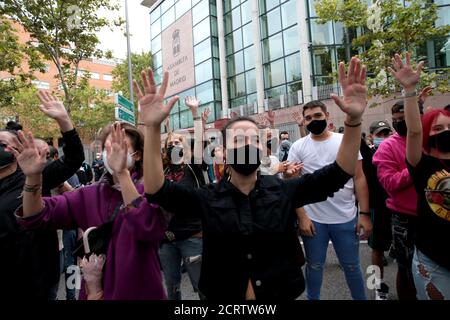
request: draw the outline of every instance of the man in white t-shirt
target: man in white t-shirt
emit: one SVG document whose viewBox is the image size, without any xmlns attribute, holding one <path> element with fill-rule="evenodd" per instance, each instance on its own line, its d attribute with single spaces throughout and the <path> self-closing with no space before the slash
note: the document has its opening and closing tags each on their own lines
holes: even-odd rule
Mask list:
<svg viewBox="0 0 450 320">
<path fill-rule="evenodd" d="M 359 160 L 354 178 L 350 180 L 343 188 L 325 201 L 309 205 L 297 209 L 298 219 L 306 254 L 306 274 L 307 296 L 311 301 L 320 299 L 323 271 L 329 241 L 331 240 L 340 263 L 344 271 L 353 299 L 366 299 L 365 287 L 360 265 L 359 254 L 359 232 L 363 229 L 363 238 L 368 238 L 372 228 L 369 210 L 369 198 L 368 189 L 361 163 L 362 158 L 359 154 Z M 327 131 L 329 115 L 325 105 L 319 101 L 311 101 L 303 106 L 303 114 L 306 126 L 310 134 L 294 143 L 289 152 L 288 162 L 298 162 L 303 164 L 302 174 L 311 173 L 335 161 L 343 136 L 342 134 Z M 359 214 L 355 202 L 357 198 L 360 208 Z"/>
</svg>

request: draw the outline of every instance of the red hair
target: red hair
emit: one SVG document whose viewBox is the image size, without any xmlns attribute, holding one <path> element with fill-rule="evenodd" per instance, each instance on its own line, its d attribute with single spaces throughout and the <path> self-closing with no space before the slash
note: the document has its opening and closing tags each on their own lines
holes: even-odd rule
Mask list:
<svg viewBox="0 0 450 320">
<path fill-rule="evenodd" d="M 428 153 L 430 153 L 430 148 L 429 143 L 430 133 L 432 126 L 434 122 L 441 114 L 447 117 L 450 117 L 450 112 L 443 109 L 434 109 L 430 111 L 429 111 L 424 114 L 422 118 L 423 136 L 423 149 Z"/>
</svg>

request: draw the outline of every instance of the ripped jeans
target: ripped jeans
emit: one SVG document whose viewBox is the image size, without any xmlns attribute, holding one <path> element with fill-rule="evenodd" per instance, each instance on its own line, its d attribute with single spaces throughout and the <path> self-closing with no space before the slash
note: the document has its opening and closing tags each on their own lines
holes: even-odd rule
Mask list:
<svg viewBox="0 0 450 320">
<path fill-rule="evenodd" d="M 420 300 L 450 300 L 450 270 L 447 269 L 439 265 L 429 258 L 416 248 L 414 254 L 412 269 L 415 285 L 417 292 L 417 298 Z"/>
<path fill-rule="evenodd" d="M 192 237 L 184 240 L 169 242 L 164 242 L 161 246 L 159 254 L 161 265 L 167 290 L 168 300 L 181 300 L 181 290 L 180 286 L 181 282 L 181 263 L 183 262 L 190 279 L 190 281 L 195 292 L 198 292 L 198 284 L 200 275 L 202 259 L 201 258 L 203 245 L 202 238 Z"/>
<path fill-rule="evenodd" d="M 361 270 L 359 255 L 359 238 L 356 232 L 356 227 L 357 217 L 347 223 L 337 224 L 324 224 L 313 221 L 317 235 L 310 237 L 302 236 L 304 244 L 306 257 L 306 278 L 307 296 L 308 300 L 319 300 L 323 277 L 323 269 L 326 259 L 328 245 L 330 238 L 333 244 L 335 252 L 344 271 L 348 287 L 354 300 L 366 300 L 364 281 Z"/>
</svg>

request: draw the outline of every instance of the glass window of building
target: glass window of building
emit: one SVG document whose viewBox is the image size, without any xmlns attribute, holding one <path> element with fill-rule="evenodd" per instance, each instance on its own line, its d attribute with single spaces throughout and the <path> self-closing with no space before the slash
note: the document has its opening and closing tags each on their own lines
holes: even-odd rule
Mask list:
<svg viewBox="0 0 450 320">
<path fill-rule="evenodd" d="M 261 14 L 262 14 L 269 11 L 275 7 L 279 5 L 280 1 L 278 0 L 259 0 L 259 5 Z"/>
<path fill-rule="evenodd" d="M 286 72 L 286 81 L 288 82 L 297 81 L 301 79 L 301 68 L 300 59 L 300 55 L 299 53 L 287 57 L 285 58 Z"/>
<path fill-rule="evenodd" d="M 207 18 L 201 22 L 194 27 L 193 30 L 194 45 L 202 41 L 208 37 L 210 36 L 210 22 L 209 18 Z"/>
<path fill-rule="evenodd" d="M 264 63 L 275 60 L 283 56 L 283 46 L 282 33 L 279 33 L 267 39 L 263 40 L 262 46 L 263 46 L 262 50 L 263 56 L 263 63 Z"/>
<path fill-rule="evenodd" d="M 210 19 L 211 19 L 211 31 L 213 36 L 218 37 L 218 33 L 217 18 L 212 16 Z"/>
<path fill-rule="evenodd" d="M 245 70 L 247 70 L 255 68 L 255 57 L 254 46 L 253 46 L 246 48 L 244 51 Z"/>
<path fill-rule="evenodd" d="M 222 98 L 221 97 L 221 82 L 219 81 L 214 81 L 214 88 L 215 100 L 219 100 L 219 102 Z"/>
<path fill-rule="evenodd" d="M 170 125 L 173 130 L 176 130 L 180 128 L 179 117 L 179 113 L 175 113 L 177 114 L 172 114 L 170 117 Z"/>
<path fill-rule="evenodd" d="M 247 94 L 256 92 L 256 76 L 254 68 L 253 70 L 246 72 L 246 90 Z"/>
<path fill-rule="evenodd" d="M 230 98 L 232 99 L 246 95 L 245 81 L 245 77 L 244 74 L 240 74 L 239 76 L 233 77 L 228 80 Z"/>
<path fill-rule="evenodd" d="M 242 25 L 244 25 L 251 21 L 252 20 L 252 16 L 251 11 L 252 11 L 251 4 L 251 0 L 248 0 L 241 4 L 241 11 L 242 21 Z"/>
<path fill-rule="evenodd" d="M 239 29 L 233 32 L 233 43 L 234 51 L 238 51 L 242 49 L 243 48 L 242 33 L 242 29 Z"/>
<path fill-rule="evenodd" d="M 217 17 L 217 11 L 216 2 L 214 1 L 210 1 L 210 14 L 215 17 Z"/>
<path fill-rule="evenodd" d="M 269 12 L 265 15 L 261 17 L 261 29 L 262 38 L 268 37 L 269 36 L 280 31 L 282 27 L 281 26 L 281 19 L 280 10 L 281 9 L 277 8 L 272 11 Z"/>
<path fill-rule="evenodd" d="M 231 13 L 232 25 L 232 30 L 234 30 L 240 27 L 241 27 L 241 20 L 240 7 L 236 7 L 238 8 L 233 9 Z"/>
<path fill-rule="evenodd" d="M 296 1 L 294 0 L 290 0 L 282 5 L 281 7 L 282 19 L 282 23 L 283 29 L 285 29 L 295 24 L 297 24 L 297 16 L 296 11 L 297 13 L 296 5 Z"/>
<path fill-rule="evenodd" d="M 315 20 L 311 20 L 311 34 L 312 44 L 315 45 L 328 45 L 333 44 L 333 31 L 332 24 L 333 23 L 329 22 L 325 24 L 320 24 Z"/>
<path fill-rule="evenodd" d="M 223 0 L 223 7 L 224 13 L 225 13 L 231 10 L 231 0 Z"/>
<path fill-rule="evenodd" d="M 213 75 L 214 79 L 220 79 L 220 64 L 219 59 L 213 59 Z"/>
<path fill-rule="evenodd" d="M 106 81 L 113 81 L 113 76 L 109 74 L 103 74 L 103 80 Z"/>
<path fill-rule="evenodd" d="M 283 32 L 283 38 L 285 55 L 288 55 L 299 50 L 299 41 L 298 26 L 294 26 L 284 31 Z"/>
<path fill-rule="evenodd" d="M 286 82 L 285 76 L 285 72 L 284 59 L 280 59 L 269 64 L 264 65 L 264 79 L 265 89 L 277 86 Z"/>
<path fill-rule="evenodd" d="M 247 101 L 248 105 L 254 105 L 255 103 L 256 101 L 257 103 L 257 94 L 255 93 L 256 94 L 251 94 L 247 96 Z"/>
<path fill-rule="evenodd" d="M 240 4 L 241 0 L 231 0 L 231 8 L 234 8 Z"/>
<path fill-rule="evenodd" d="M 234 51 L 233 45 L 234 47 L 233 40 L 233 34 L 230 34 L 226 36 L 225 39 L 226 54 L 229 55 L 233 53 Z"/>
<path fill-rule="evenodd" d="M 212 60 L 208 60 L 200 64 L 195 67 L 195 75 L 196 83 L 202 83 L 208 80 L 212 79 Z"/>
<path fill-rule="evenodd" d="M 203 0 L 200 2 L 192 9 L 193 23 L 195 25 L 201 21 L 209 15 L 209 0 Z"/>
<path fill-rule="evenodd" d="M 242 97 L 235 99 L 231 101 L 230 106 L 231 108 L 235 108 L 246 105 L 247 103 L 247 101 L 246 97 Z"/>
<path fill-rule="evenodd" d="M 345 36 L 345 28 L 343 23 L 341 22 L 335 22 L 334 25 L 334 31 L 335 43 L 338 44 L 342 44 L 346 43 Z"/>
<path fill-rule="evenodd" d="M 151 42 L 151 48 L 152 52 L 156 52 L 161 50 L 161 35 L 156 36 Z"/>
<path fill-rule="evenodd" d="M 228 57 L 227 59 L 227 63 L 228 69 L 227 67 L 228 76 L 232 76 L 236 74 L 242 73 L 244 70 L 244 66 L 243 51 L 240 51 L 235 54 Z"/>
<path fill-rule="evenodd" d="M 438 27 L 448 25 L 450 25 L 450 6 L 446 6 L 444 7 L 440 7 L 438 10 L 438 18 L 435 23 L 436 26 Z"/>
<path fill-rule="evenodd" d="M 265 91 L 265 98 L 273 101 L 269 101 L 269 107 L 274 108 L 279 107 L 280 103 L 278 98 L 282 95 L 286 95 L 286 86 L 283 86 L 285 85 L 270 89 Z M 275 104 L 274 102 L 275 100 Z"/>
<path fill-rule="evenodd" d="M 151 32 L 152 38 L 153 38 L 161 33 L 161 20 L 159 19 L 152 24 L 151 25 Z"/>
<path fill-rule="evenodd" d="M 228 12 L 230 13 L 224 14 L 224 26 L 225 34 L 230 34 L 233 29 L 232 21 L 232 17 L 231 12 Z"/>
<path fill-rule="evenodd" d="M 191 112 L 188 110 L 187 110 L 179 113 L 179 116 L 180 128 L 186 128 L 190 127 L 190 120 L 192 117 Z"/>
<path fill-rule="evenodd" d="M 317 15 L 315 9 L 315 5 L 317 1 L 318 0 L 308 0 L 309 12 L 309 16 L 312 17 L 316 17 Z"/>
<path fill-rule="evenodd" d="M 192 6 L 194 6 L 202 0 L 192 0 Z M 177 0 L 179 1 L 181 0 Z"/>
<path fill-rule="evenodd" d="M 162 52 L 161 50 L 155 54 L 153 54 L 153 69 L 157 69 L 162 66 Z"/>
<path fill-rule="evenodd" d="M 435 47 L 435 60 L 436 66 L 437 68 L 441 68 L 450 67 L 450 37 L 446 38 L 439 39 L 434 41 Z"/>
<path fill-rule="evenodd" d="M 166 12 L 170 7 L 172 7 L 175 1 L 173 0 L 164 0 L 166 1 L 162 1 L 161 5 L 160 5 L 162 13 Z"/>
<path fill-rule="evenodd" d="M 164 30 L 171 24 L 175 21 L 175 7 L 172 7 L 162 15 L 161 22 L 162 20 L 162 30 Z"/>
<path fill-rule="evenodd" d="M 162 67 L 158 69 L 155 70 L 157 71 L 154 71 L 154 76 L 156 84 L 156 85 L 160 85 L 162 81 L 163 69 Z"/>
<path fill-rule="evenodd" d="M 208 103 L 214 100 L 214 94 L 213 81 L 209 81 L 196 87 L 196 97 L 200 100 L 202 104 L 204 103 Z"/>
<path fill-rule="evenodd" d="M 155 22 L 156 20 L 160 18 L 161 12 L 161 6 L 159 6 L 155 8 L 150 14 L 150 19 L 151 23 Z"/>
<path fill-rule="evenodd" d="M 250 46 L 252 43 L 253 45 L 253 26 L 251 22 L 243 27 L 242 28 L 243 42 L 243 46 L 244 48 Z"/>
<path fill-rule="evenodd" d="M 218 59 L 219 55 L 219 50 L 218 39 L 216 38 L 212 38 L 212 49 L 213 57 L 217 57 Z"/>
<path fill-rule="evenodd" d="M 176 19 L 178 19 L 182 16 L 188 11 L 190 10 L 191 6 L 191 1 L 189 0 L 181 0 L 176 3 L 175 8 L 176 15 Z"/>
<path fill-rule="evenodd" d="M 320 48 L 314 48 L 313 51 L 313 60 L 314 74 L 319 75 L 325 75 L 327 76 L 333 72 L 334 52 L 334 50 L 330 48 L 326 47 L 322 47 Z"/>
<path fill-rule="evenodd" d="M 203 61 L 210 58 L 211 56 L 211 43 L 210 39 L 206 39 L 194 47 L 194 52 L 195 64 L 198 64 Z"/>
</svg>

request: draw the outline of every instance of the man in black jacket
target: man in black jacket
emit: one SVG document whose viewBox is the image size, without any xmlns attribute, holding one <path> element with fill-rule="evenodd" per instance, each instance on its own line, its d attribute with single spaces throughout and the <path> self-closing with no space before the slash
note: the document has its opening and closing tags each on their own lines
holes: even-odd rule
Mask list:
<svg viewBox="0 0 450 320">
<path fill-rule="evenodd" d="M 55 299 L 57 286 L 59 282 L 60 270 L 58 240 L 56 231 L 39 230 L 25 231 L 18 224 L 14 215 L 15 210 L 22 204 L 22 191 L 25 182 L 25 178 L 10 150 L 18 146 L 17 134 L 13 131 L 2 130 L 0 134 L 0 253 L 3 257 L 0 266 L 0 298 L 13 299 L 19 298 L 23 300 L 32 299 L 36 300 Z M 43 181 L 42 192 L 44 196 L 50 196 L 50 190 L 60 185 L 75 173 L 80 167 L 85 159 L 81 141 L 73 125 L 63 104 L 55 98 L 44 92 L 39 92 L 39 97 L 42 103 L 40 110 L 49 117 L 56 120 L 62 133 L 64 144 L 64 156 L 55 161 L 49 162 L 43 173 Z"/>
</svg>

